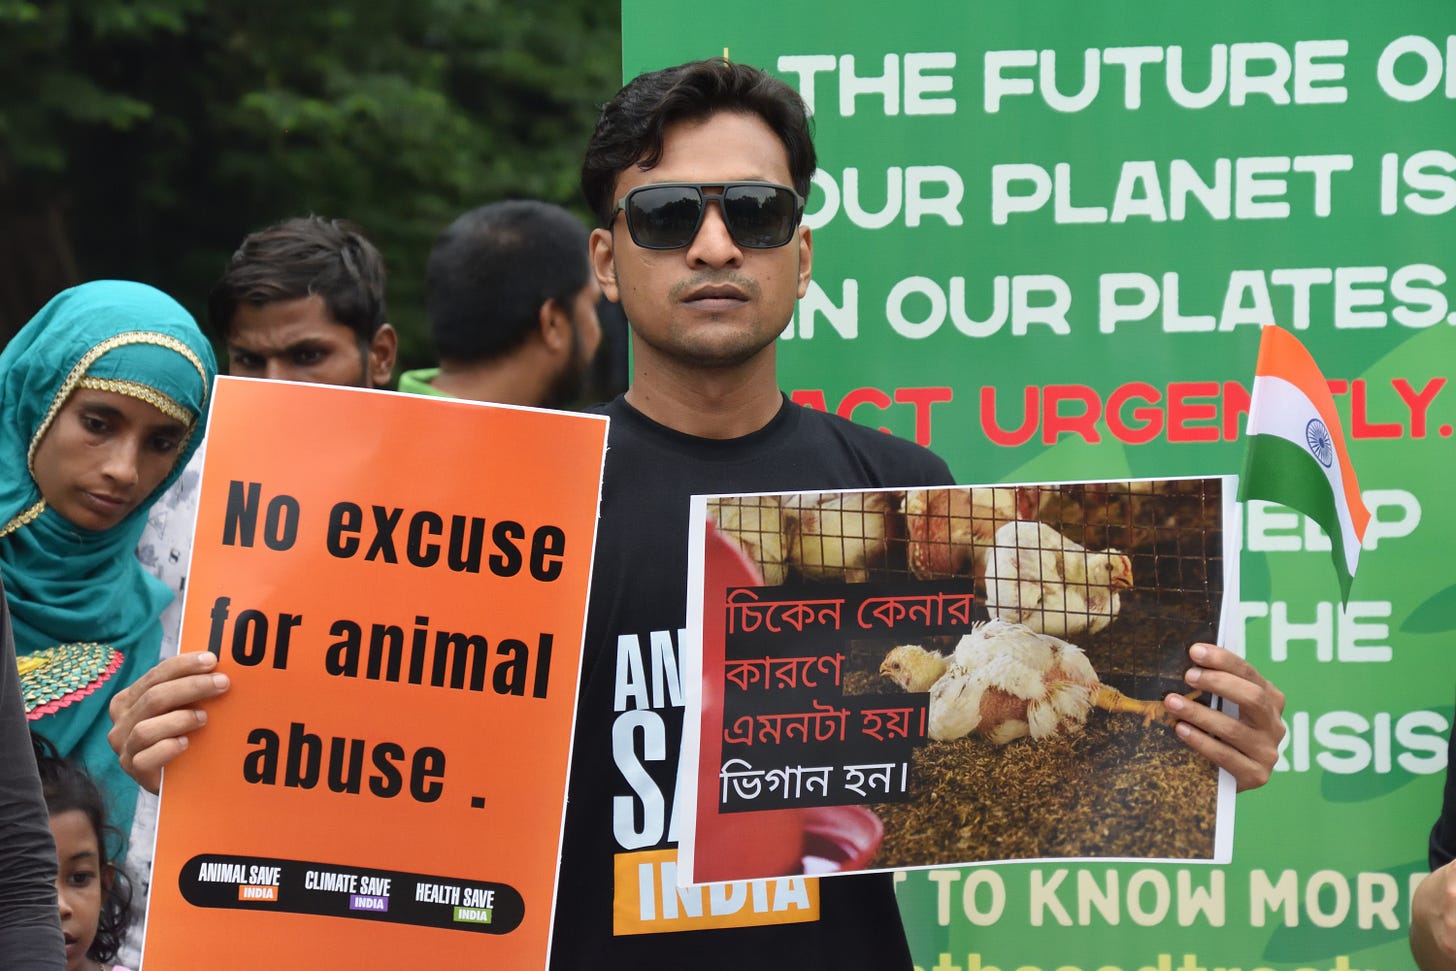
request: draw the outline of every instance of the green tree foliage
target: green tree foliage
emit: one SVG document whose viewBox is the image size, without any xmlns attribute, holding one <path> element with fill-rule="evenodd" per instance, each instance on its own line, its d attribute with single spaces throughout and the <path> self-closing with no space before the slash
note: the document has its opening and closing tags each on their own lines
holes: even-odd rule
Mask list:
<svg viewBox="0 0 1456 971">
<path fill-rule="evenodd" d="M 497 0 L 0 0 L 0 342 L 59 288 L 82 279 L 119 275 L 155 283 L 200 314 L 207 290 L 243 234 L 284 217 L 311 212 L 354 219 L 384 252 L 390 272 L 391 318 L 402 331 L 407 362 L 427 357 L 423 319 L 423 268 L 431 240 L 456 214 L 502 197 L 537 197 L 584 211 L 575 185 L 581 150 L 600 106 L 620 85 L 619 4 L 561 0 L 546 6 Z"/>
</svg>

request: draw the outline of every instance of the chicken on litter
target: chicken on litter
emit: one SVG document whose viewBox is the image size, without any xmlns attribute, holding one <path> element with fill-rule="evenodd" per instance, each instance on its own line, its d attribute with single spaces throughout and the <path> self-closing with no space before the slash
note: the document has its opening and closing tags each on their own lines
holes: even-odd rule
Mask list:
<svg viewBox="0 0 1456 971">
<path fill-rule="evenodd" d="M 1083 651 L 1073 644 L 1023 625 L 994 620 L 977 625 L 959 641 L 951 658 L 915 645 L 899 645 L 888 652 L 878 671 L 909 692 L 930 692 L 928 734 L 932 740 L 950 740 L 976 733 L 999 745 L 1025 736 L 1037 739 L 1081 730 L 1092 707 L 1142 716 L 1145 726 L 1155 721 L 1172 724 L 1163 702 L 1132 699 L 1102 683 Z"/>
</svg>

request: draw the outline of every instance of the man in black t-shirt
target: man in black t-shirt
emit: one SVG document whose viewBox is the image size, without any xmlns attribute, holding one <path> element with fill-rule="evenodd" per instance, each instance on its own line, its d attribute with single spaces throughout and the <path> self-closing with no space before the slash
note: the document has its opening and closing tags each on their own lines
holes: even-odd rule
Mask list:
<svg viewBox="0 0 1456 971">
<path fill-rule="evenodd" d="M 813 240 L 799 219 L 816 163 L 802 100 L 792 89 L 754 68 L 713 59 L 639 76 L 606 105 L 587 150 L 581 184 L 601 226 L 591 234 L 592 263 L 606 298 L 622 303 L 631 327 L 633 375 L 629 391 L 602 409 L 611 419 L 553 942 L 552 968 L 909 968 L 911 964 L 889 874 L 768 881 L 718 892 L 675 891 L 677 771 L 683 712 L 676 666 L 685 619 L 688 497 L 695 493 L 742 493 L 949 484 L 945 462 L 921 447 L 788 402 L 776 384 L 775 343 L 810 281 Z M 1245 662 L 1213 645 L 1197 645 L 1191 683 L 1240 703 L 1241 719 L 1172 697 L 1183 739 L 1248 787 L 1267 781 L 1282 733 L 1283 696 Z"/>
</svg>

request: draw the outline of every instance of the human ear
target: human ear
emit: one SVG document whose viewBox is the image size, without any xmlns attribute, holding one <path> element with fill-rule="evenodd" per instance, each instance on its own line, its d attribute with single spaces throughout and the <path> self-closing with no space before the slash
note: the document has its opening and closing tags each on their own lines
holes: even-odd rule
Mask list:
<svg viewBox="0 0 1456 971">
<path fill-rule="evenodd" d="M 598 228 L 592 231 L 589 241 L 589 253 L 592 270 L 604 296 L 612 302 L 620 302 L 620 293 L 617 282 L 613 235 L 609 229 Z"/>
<path fill-rule="evenodd" d="M 368 375 L 370 386 L 376 388 L 385 388 L 392 378 L 398 347 L 398 334 L 390 324 L 384 323 L 370 340 L 368 356 Z"/>
<path fill-rule="evenodd" d="M 799 238 L 799 249 L 798 253 L 799 261 L 797 288 L 798 297 L 802 299 L 805 295 L 811 278 L 812 262 L 812 239 L 810 229 L 801 225 L 797 231 Z"/>
<path fill-rule="evenodd" d="M 538 329 L 544 346 L 554 354 L 569 353 L 573 343 L 572 336 L 573 321 L 570 316 L 555 298 L 549 298 L 538 309 Z"/>
</svg>

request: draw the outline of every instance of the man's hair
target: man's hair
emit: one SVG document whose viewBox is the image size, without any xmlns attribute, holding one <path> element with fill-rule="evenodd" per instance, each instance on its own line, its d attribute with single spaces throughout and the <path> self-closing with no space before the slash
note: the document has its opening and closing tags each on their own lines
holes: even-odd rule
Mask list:
<svg viewBox="0 0 1456 971">
<path fill-rule="evenodd" d="M 427 263 L 427 305 L 434 342 L 441 359 L 464 361 L 489 360 L 522 345 L 537 325 L 541 306 L 552 298 L 571 316 L 574 299 L 589 282 L 588 231 L 579 218 L 559 206 L 532 200 L 513 200 L 482 206 L 460 216 L 437 237 Z"/>
<path fill-rule="evenodd" d="M 237 308 L 244 303 L 258 305 L 319 295 L 333 320 L 352 329 L 361 343 L 367 343 L 387 320 L 384 262 L 379 252 L 352 223 L 312 216 L 289 219 L 248 235 L 229 260 L 223 274 L 208 296 L 208 325 L 223 339 L 229 334 Z"/>
<path fill-rule="evenodd" d="M 785 145 L 793 186 L 806 199 L 817 163 L 805 105 L 798 93 L 785 83 L 753 67 L 715 57 L 637 76 L 604 106 L 586 151 L 581 176 L 581 187 L 588 204 L 603 226 L 610 225 L 616 200 L 612 197 L 618 174 L 634 164 L 648 170 L 661 160 L 665 128 L 677 122 L 702 120 L 721 111 L 750 114 L 759 116 Z"/>
</svg>

